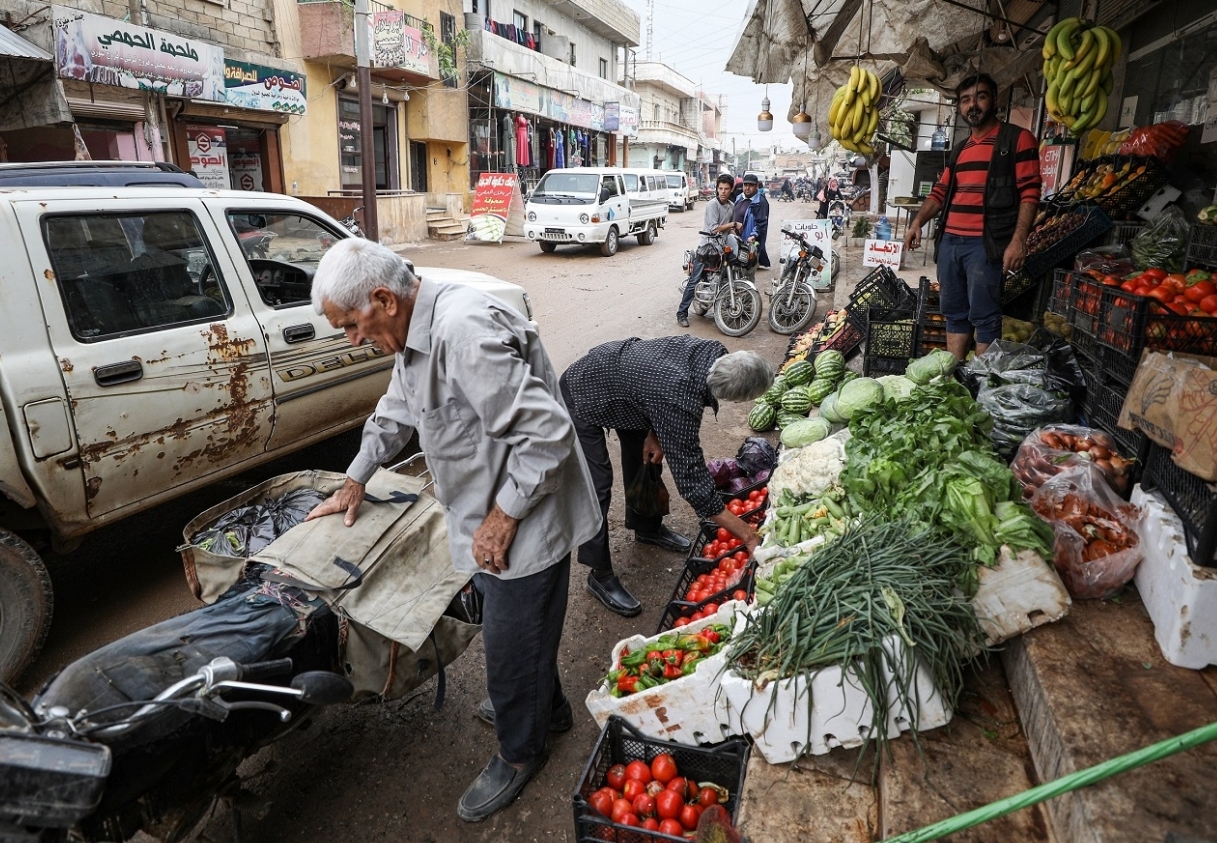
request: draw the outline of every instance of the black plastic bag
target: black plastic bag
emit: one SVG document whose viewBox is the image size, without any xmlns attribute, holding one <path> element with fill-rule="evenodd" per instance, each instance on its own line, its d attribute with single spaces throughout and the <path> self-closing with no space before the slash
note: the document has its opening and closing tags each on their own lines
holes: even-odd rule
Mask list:
<svg viewBox="0 0 1217 843">
<path fill-rule="evenodd" d="M 959 377 L 975 398 L 985 388 L 1011 384 L 1025 384 L 1043 388 L 1046 384 L 1047 359 L 1044 353 L 1030 345 L 999 339 L 990 344 L 984 353 L 975 356 L 959 368 Z"/>
<path fill-rule="evenodd" d="M 1051 391 L 1031 384 L 1013 383 L 997 386 L 983 387 L 975 400 L 993 417 L 993 427 L 989 436 L 995 448 L 1007 461 L 1013 458 L 1023 441 L 1033 431 L 1048 424 L 1070 422 L 1076 419 L 1075 406 L 1067 394 Z"/>
<path fill-rule="evenodd" d="M 668 491 L 662 479 L 662 464 L 645 462 L 626 491 L 626 506 L 638 515 L 648 518 L 662 517 L 670 512 L 670 500 Z"/>
<path fill-rule="evenodd" d="M 243 558 L 255 555 L 290 528 L 302 523 L 309 512 L 328 497 L 325 493 L 311 489 L 297 489 L 272 500 L 237 508 L 218 519 L 213 526 L 198 533 L 191 538 L 191 544 L 205 549 L 215 555 Z"/>
<path fill-rule="evenodd" d="M 1040 350 L 1046 361 L 1044 388 L 1053 391 L 1067 393 L 1077 405 L 1081 405 L 1086 397 L 1087 383 L 1085 374 L 1071 344 L 1065 339 L 1041 327 L 1032 335 L 1029 341 L 1030 345 Z"/>
</svg>

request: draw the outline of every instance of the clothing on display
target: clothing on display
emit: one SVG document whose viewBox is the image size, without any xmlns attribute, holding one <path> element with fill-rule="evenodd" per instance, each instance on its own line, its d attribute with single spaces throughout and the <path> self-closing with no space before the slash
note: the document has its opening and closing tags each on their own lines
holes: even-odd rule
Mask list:
<svg viewBox="0 0 1217 843">
<path fill-rule="evenodd" d="M 501 139 L 505 158 L 504 165 L 504 169 L 508 171 L 516 169 L 516 137 L 514 131 L 514 127 L 512 118 L 510 114 L 505 114 L 502 123 L 502 130 Z"/>
<path fill-rule="evenodd" d="M 530 166 L 531 162 L 530 153 L 530 149 L 528 140 L 530 125 L 527 119 L 521 114 L 516 116 L 515 121 L 516 125 L 515 130 L 517 156 L 517 165 L 524 167 Z"/>
</svg>

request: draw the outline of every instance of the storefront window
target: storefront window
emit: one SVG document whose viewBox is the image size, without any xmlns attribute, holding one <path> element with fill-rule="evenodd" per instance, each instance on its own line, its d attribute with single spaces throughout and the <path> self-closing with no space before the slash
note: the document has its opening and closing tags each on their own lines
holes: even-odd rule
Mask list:
<svg viewBox="0 0 1217 843">
<path fill-rule="evenodd" d="M 362 163 L 361 128 L 358 99 L 344 97 L 339 99 L 338 125 L 341 185 L 344 190 L 358 190 L 362 188 Z M 373 117 L 373 135 L 374 165 L 377 191 L 395 189 L 397 173 L 396 110 L 395 106 L 374 105 L 372 109 Z"/>
<path fill-rule="evenodd" d="M 91 157 L 95 160 L 122 160 L 131 161 L 140 160 L 137 143 L 132 124 L 128 123 L 94 123 L 78 122 L 79 130 Z"/>
</svg>

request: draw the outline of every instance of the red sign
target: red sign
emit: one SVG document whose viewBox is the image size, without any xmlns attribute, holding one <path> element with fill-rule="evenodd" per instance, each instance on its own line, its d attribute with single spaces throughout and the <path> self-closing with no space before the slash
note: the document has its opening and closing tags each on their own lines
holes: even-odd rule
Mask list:
<svg viewBox="0 0 1217 843">
<path fill-rule="evenodd" d="M 524 209 L 517 176 L 513 174 L 495 173 L 482 173 L 477 184 L 471 215 L 468 238 L 478 240 L 500 242 L 505 234 L 522 234 Z"/>
</svg>

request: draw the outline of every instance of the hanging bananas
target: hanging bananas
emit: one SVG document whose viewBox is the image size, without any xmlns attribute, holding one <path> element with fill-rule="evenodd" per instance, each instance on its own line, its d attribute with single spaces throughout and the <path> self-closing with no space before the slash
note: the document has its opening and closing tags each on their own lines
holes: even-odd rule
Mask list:
<svg viewBox="0 0 1217 843">
<path fill-rule="evenodd" d="M 1118 34 L 1103 25 L 1090 25 L 1075 16 L 1060 21 L 1047 33 L 1042 50 L 1043 71 L 1048 87 L 1045 99 L 1048 112 L 1053 120 L 1066 126 L 1073 135 L 1077 136 L 1098 124 L 1107 113 L 1109 96 L 1114 86 L 1112 68 L 1123 48 Z"/>
<path fill-rule="evenodd" d="M 877 128 L 879 117 L 879 103 L 882 87 L 878 76 L 872 71 L 855 66 L 851 68 L 849 81 L 835 92 L 829 110 L 828 121 L 831 135 L 847 150 L 869 155 L 875 151 L 869 142 Z"/>
</svg>

